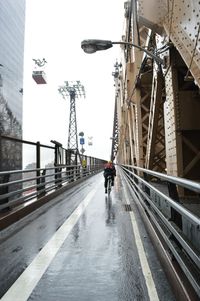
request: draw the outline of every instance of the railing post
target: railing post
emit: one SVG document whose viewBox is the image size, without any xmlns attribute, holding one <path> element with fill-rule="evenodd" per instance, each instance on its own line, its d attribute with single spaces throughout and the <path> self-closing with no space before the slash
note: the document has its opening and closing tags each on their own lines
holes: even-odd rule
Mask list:
<svg viewBox="0 0 200 301">
<path fill-rule="evenodd" d="M 89 155 L 88 160 L 88 164 L 87 168 L 88 176 L 90 174 L 91 164 L 91 157 Z"/>
<path fill-rule="evenodd" d="M 71 165 L 71 157 L 72 153 L 70 149 L 67 149 L 66 152 L 66 164 L 68 165 L 66 169 L 67 169 L 68 176 L 69 182 L 73 182 L 74 181 L 73 172 L 73 167 Z"/>
<path fill-rule="evenodd" d="M 54 160 L 55 174 L 54 179 L 55 177 L 55 186 L 58 188 L 62 187 L 62 178 L 61 171 L 62 173 L 62 168 L 59 167 L 59 166 L 61 162 L 59 162 L 59 157 L 60 151 L 59 147 L 61 146 L 57 143 L 55 143 L 55 156 Z"/>
<path fill-rule="evenodd" d="M 37 142 L 36 145 L 36 166 L 37 170 L 36 173 L 37 181 L 36 179 L 37 187 L 37 191 L 38 193 L 40 189 L 41 188 L 37 186 L 40 184 L 40 163 L 41 159 L 40 154 L 40 142 Z"/>
<path fill-rule="evenodd" d="M 180 201 L 177 189 L 176 184 L 169 182 L 167 182 L 169 194 L 170 198 L 171 198 L 179 203 L 180 203 Z M 182 217 L 180 213 L 175 210 L 175 209 L 171 207 L 171 219 L 181 230 L 182 228 Z"/>
<path fill-rule="evenodd" d="M 89 159 L 90 157 L 90 162 L 89 171 L 90 175 L 93 171 L 93 159 L 90 155 Z"/>
<path fill-rule="evenodd" d="M 81 161 L 82 165 L 82 175 L 83 177 L 86 176 L 87 172 L 87 158 L 84 156 L 82 156 L 82 163 Z"/>
<path fill-rule="evenodd" d="M 55 178 L 55 184 L 57 185 L 57 189 L 58 188 L 62 187 L 62 174 L 61 176 L 62 168 L 61 167 L 57 167 L 55 166 L 56 171 Z"/>
<path fill-rule="evenodd" d="M 143 186 L 143 190 L 150 196 L 150 188 L 144 184 L 141 186 Z M 145 181 L 149 183 L 149 175 L 148 174 L 144 172 L 143 175 Z"/>
<path fill-rule="evenodd" d="M 6 175 L 1 176 L 0 181 L 0 183 L 8 183 L 10 178 L 10 174 L 6 174 Z M 0 188 L 0 195 L 7 194 L 9 191 L 8 185 L 6 185 Z M 9 202 L 9 198 L 7 196 L 6 198 L 0 201 L 0 205 L 2 205 Z M 9 210 L 11 208 L 7 207 L 1 210 L 2 212 L 5 211 Z"/>
<path fill-rule="evenodd" d="M 43 191 L 40 192 L 40 196 L 42 196 L 46 195 L 45 185 L 46 179 L 45 180 L 46 173 L 46 169 L 43 169 L 41 176 L 42 175 L 41 181 L 40 181 L 42 185 L 41 185 L 39 189 Z"/>
</svg>

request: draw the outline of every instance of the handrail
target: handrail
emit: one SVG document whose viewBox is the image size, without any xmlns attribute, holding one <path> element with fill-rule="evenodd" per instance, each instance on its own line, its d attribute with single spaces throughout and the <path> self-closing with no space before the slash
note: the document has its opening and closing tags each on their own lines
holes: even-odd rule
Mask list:
<svg viewBox="0 0 200 301">
<path fill-rule="evenodd" d="M 127 165 L 121 165 L 124 166 L 129 167 L 135 169 L 139 171 L 145 172 L 145 173 L 156 177 L 160 179 L 169 181 L 172 183 L 179 185 L 183 187 L 191 190 L 195 192 L 200 193 L 200 184 L 194 181 L 186 179 L 173 176 L 166 175 L 161 173 L 150 170 L 135 166 Z"/>
<path fill-rule="evenodd" d="M 200 226 L 200 219 L 194 215 L 187 209 L 182 206 L 174 200 L 163 193 L 156 188 L 154 187 L 143 179 L 132 172 L 126 168 L 123 169 L 128 172 L 143 183 L 149 188 L 150 188 L 160 196 L 166 200 L 169 204 L 181 214 L 190 219 L 198 226 Z"/>
<path fill-rule="evenodd" d="M 29 140 L 24 140 L 14 137 L 3 135 L 1 133 L 0 138 L 4 138 L 3 139 L 12 141 L 31 145 L 37 146 L 37 142 L 27 141 Z M 54 149 L 54 146 L 44 145 L 45 144 L 40 144 L 41 147 L 49 148 L 50 149 Z"/>
<path fill-rule="evenodd" d="M 80 179 L 87 177 L 96 173 L 103 169 L 103 161 L 101 165 L 98 161 L 98 164 L 94 164 L 85 166 L 79 165 L 63 165 L 47 168 L 39 168 L 27 170 L 18 170 L 17 172 L 20 179 L 14 180 L 10 180 L 14 174 L 15 176 L 17 171 L 8 171 L 0 172 L 0 179 L 7 174 L 9 176 L 6 181 L 0 184 L 0 211 L 3 209 L 13 207 L 11 206 L 21 204 L 21 200 L 25 200 L 22 202 L 24 203 L 29 200 L 30 192 L 32 196 L 38 199 L 43 196 L 50 192 L 58 189 L 70 183 L 75 182 Z M 32 176 L 28 178 L 23 178 L 23 173 L 32 173 L 34 172 L 37 176 Z M 47 170 L 51 173 L 46 174 Z M 28 195 L 23 195 L 26 193 Z"/>
<path fill-rule="evenodd" d="M 41 168 L 26 170 L 18 170 L 17 173 L 27 173 L 41 171 L 39 172 L 46 170 L 56 170 L 62 168 L 74 168 L 77 166 L 75 165 L 64 165 L 57 167 L 58 166 L 47 168 Z M 33 180 L 40 179 L 45 177 L 49 177 L 56 174 L 49 174 L 50 175 L 42 176 L 43 175 L 39 176 L 30 178 L 19 180 L 4 183 L 0 183 L 0 188 L 4 186 L 9 186 L 15 184 L 17 184 L 30 181 Z M 0 172 L 0 176 L 6 174 L 11 175 L 16 173 L 16 171 L 8 171 L 6 172 Z M 57 172 L 57 175 L 61 173 Z"/>
<path fill-rule="evenodd" d="M 180 201 L 176 199 L 176 193 L 174 194 L 175 198 L 173 198 L 173 193 L 168 196 L 161 191 L 163 186 L 167 187 L 165 183 L 180 186 L 197 193 L 197 197 L 199 197 L 200 187 L 199 183 L 185 179 L 166 175 L 139 167 L 128 165 L 119 165 L 119 170 L 120 170 L 128 183 L 130 190 L 145 210 L 147 218 L 150 218 L 153 222 L 156 230 L 162 238 L 169 250 L 169 253 L 173 255 L 180 267 L 200 298 L 200 286 L 199 282 L 200 274 L 200 223 L 200 219 L 198 215 L 193 213 L 187 208 Z M 160 189 L 155 187 L 155 181 L 151 181 L 146 175 L 150 175 L 159 179 Z M 143 173 L 136 174 L 138 170 Z M 170 190 L 170 185 L 168 187 Z"/>
</svg>

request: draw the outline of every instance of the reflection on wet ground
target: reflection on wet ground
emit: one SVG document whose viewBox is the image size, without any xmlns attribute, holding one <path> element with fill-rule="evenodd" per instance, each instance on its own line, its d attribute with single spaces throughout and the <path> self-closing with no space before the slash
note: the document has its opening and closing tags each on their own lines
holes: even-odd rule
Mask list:
<svg viewBox="0 0 200 301">
<path fill-rule="evenodd" d="M 129 213 L 124 210 L 123 203 L 124 197 L 118 188 L 114 188 L 109 196 L 104 194 L 103 184 L 98 186 L 102 175 L 97 175 L 92 186 L 96 189 L 94 196 L 54 258 L 31 294 L 28 300 L 37 301 L 64 301 L 68 300 L 73 301 L 104 301 L 108 300 L 117 301 L 141 301 L 149 300 L 145 280 L 141 270 L 141 266 L 131 226 Z M 56 217 L 66 210 L 66 202 L 56 208 L 51 214 L 50 218 L 43 216 L 37 225 L 36 229 L 44 230 L 50 227 L 55 227 L 54 222 L 57 223 Z M 154 269 L 159 274 L 159 278 L 162 283 L 158 293 L 162 296 L 162 301 L 174 300 L 163 273 L 155 259 L 154 265 Z M 149 251 L 148 257 L 154 259 L 156 254 L 151 255 Z M 20 245 L 14 249 L 21 252 Z M 151 245 L 147 245 L 148 250 L 153 250 Z M 71 199 L 72 204 L 75 200 Z M 140 225 L 141 230 L 144 226 Z M 14 254 L 19 253 L 15 251 Z"/>
<path fill-rule="evenodd" d="M 113 203 L 112 205 L 112 196 L 110 195 L 105 197 L 105 206 L 106 210 L 105 215 L 105 220 L 107 225 L 110 226 L 114 224 L 115 224 L 115 208 Z"/>
</svg>

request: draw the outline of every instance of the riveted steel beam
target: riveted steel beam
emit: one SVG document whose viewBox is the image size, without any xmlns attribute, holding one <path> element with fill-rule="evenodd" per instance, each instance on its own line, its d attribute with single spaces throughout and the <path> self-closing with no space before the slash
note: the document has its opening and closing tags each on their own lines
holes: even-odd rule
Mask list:
<svg viewBox="0 0 200 301">
<path fill-rule="evenodd" d="M 148 128 L 148 134 L 147 147 L 145 167 L 151 169 L 161 172 L 165 172 L 166 168 L 165 157 L 165 143 L 163 109 L 164 96 L 165 94 L 163 90 L 164 88 L 164 83 L 163 76 L 161 70 L 157 71 L 154 67 L 154 73 L 152 85 L 150 112 Z"/>
<path fill-rule="evenodd" d="M 198 181 L 200 181 L 200 176 L 199 172 L 200 168 L 200 144 L 199 140 L 200 134 L 200 121 L 199 117 L 200 105 L 200 96 L 198 87 L 192 82 L 185 82 L 184 80 L 185 72 L 187 68 L 179 53 L 176 49 L 170 50 L 170 56 L 171 64 L 165 78 L 166 92 L 166 101 L 164 106 L 165 122 L 166 151 L 167 159 L 167 170 L 168 174 L 186 178 Z"/>
</svg>

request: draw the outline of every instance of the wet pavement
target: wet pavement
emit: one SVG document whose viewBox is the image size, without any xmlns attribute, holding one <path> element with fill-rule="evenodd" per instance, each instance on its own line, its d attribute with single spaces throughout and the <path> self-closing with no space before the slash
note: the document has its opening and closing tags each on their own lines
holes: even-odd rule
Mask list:
<svg viewBox="0 0 200 301">
<path fill-rule="evenodd" d="M 0 262 L 1 266 L 0 283 L 0 295 L 3 301 L 21 301 L 25 300 L 40 301 L 44 300 L 61 301 L 67 300 L 96 301 L 116 300 L 125 301 L 154 300 L 171 301 L 175 300 L 141 220 L 137 208 L 133 204 L 134 216 L 124 209 L 128 196 L 124 191 L 124 186 L 119 177 L 116 181 L 115 186 L 110 196 L 104 194 L 102 173 L 88 179 L 85 183 L 74 188 L 61 197 L 57 197 L 60 201 L 39 210 L 19 223 L 0 233 Z M 137 238 L 137 232 L 133 228 L 134 223 L 138 226 L 140 238 Z M 151 272 L 143 265 L 147 261 Z M 146 259 L 141 256 L 143 248 Z M 138 245 L 141 240 L 142 246 Z"/>
</svg>

